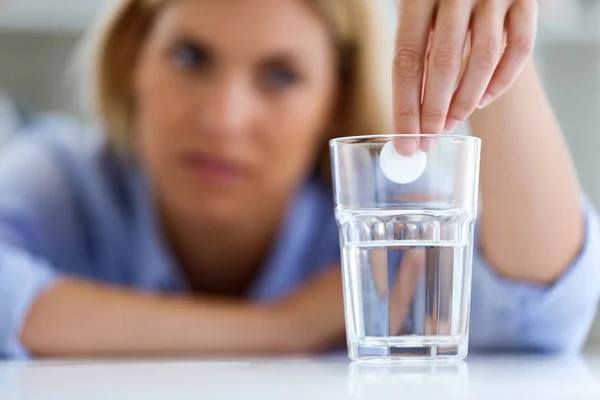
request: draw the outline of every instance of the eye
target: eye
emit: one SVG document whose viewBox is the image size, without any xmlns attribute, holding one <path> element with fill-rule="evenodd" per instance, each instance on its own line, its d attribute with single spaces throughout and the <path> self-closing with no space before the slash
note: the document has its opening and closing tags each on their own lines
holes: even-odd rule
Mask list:
<svg viewBox="0 0 600 400">
<path fill-rule="evenodd" d="M 279 90 L 294 86 L 299 83 L 300 79 L 299 73 L 291 67 L 280 65 L 269 65 L 271 66 L 266 66 L 262 72 L 262 77 L 261 81 L 263 82 L 267 89 L 274 90 Z"/>
<path fill-rule="evenodd" d="M 186 41 L 182 41 L 173 46 L 170 53 L 170 57 L 174 64 L 182 69 L 191 70 L 196 70 L 206 65 L 210 60 L 208 52 L 206 49 L 193 43 Z"/>
</svg>

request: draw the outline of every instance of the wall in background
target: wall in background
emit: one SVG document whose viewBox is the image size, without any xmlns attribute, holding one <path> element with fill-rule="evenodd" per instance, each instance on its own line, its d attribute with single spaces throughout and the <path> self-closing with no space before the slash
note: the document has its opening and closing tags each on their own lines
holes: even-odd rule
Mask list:
<svg viewBox="0 0 600 400">
<path fill-rule="evenodd" d="M 79 35 L 72 33 L 0 33 L 0 47 L 1 51 L 0 64 L 0 89 L 6 90 L 18 100 L 26 102 L 28 106 L 39 110 L 62 109 L 58 96 L 61 92 L 64 83 L 68 83 L 67 70 L 73 51 L 79 39 Z"/>
<path fill-rule="evenodd" d="M 542 78 L 550 99 L 564 131 L 583 185 L 596 204 L 600 207 L 600 159 L 599 155 L 600 147 L 600 44 L 588 43 L 574 44 L 545 45 L 538 50 L 538 64 L 543 73 Z"/>
</svg>

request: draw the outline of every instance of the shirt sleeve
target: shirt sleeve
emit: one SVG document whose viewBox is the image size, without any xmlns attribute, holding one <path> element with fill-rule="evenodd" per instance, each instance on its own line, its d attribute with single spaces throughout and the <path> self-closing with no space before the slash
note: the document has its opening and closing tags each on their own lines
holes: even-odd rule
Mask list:
<svg viewBox="0 0 600 400">
<path fill-rule="evenodd" d="M 0 358 L 28 358 L 29 354 L 20 341 L 19 334 L 34 300 L 41 293 L 49 288 L 56 281 L 56 272 L 42 260 L 36 259 L 23 251 L 4 245 L 0 245 Z"/>
<path fill-rule="evenodd" d="M 582 202 L 585 213 L 586 229 L 585 243 L 578 257 L 557 282 L 550 286 L 534 285 L 507 279 L 496 274 L 477 245 L 474 251 L 471 314 L 470 345 L 473 350 L 502 350 L 547 353 L 572 354 L 580 352 L 585 343 L 595 316 L 600 293 L 600 231 L 598 223 L 598 216 L 587 198 Z"/>
<path fill-rule="evenodd" d="M 27 139 L 4 149 L 0 161 L 0 358 L 29 358 L 28 352 L 19 339 L 21 330 L 31 307 L 38 296 L 53 285 L 58 278 L 59 271 L 50 264 L 50 250 L 65 242 L 59 239 L 62 235 L 62 225 L 69 224 L 72 212 L 66 181 L 50 151 L 40 144 Z"/>
</svg>

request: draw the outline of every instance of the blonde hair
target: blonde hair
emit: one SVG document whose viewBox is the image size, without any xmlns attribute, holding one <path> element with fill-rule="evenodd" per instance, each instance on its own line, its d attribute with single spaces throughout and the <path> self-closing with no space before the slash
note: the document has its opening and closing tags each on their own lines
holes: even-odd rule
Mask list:
<svg viewBox="0 0 600 400">
<path fill-rule="evenodd" d="M 391 29 L 392 21 L 385 18 L 392 12 L 388 0 L 303 0 L 315 10 L 328 27 L 336 45 L 340 67 L 339 77 L 341 97 L 336 120 L 332 122 L 330 131 L 324 132 L 321 165 L 327 171 L 329 163 L 327 141 L 336 137 L 360 135 L 389 132 L 391 125 Z M 134 110 L 132 77 L 135 57 L 160 7 L 170 0 L 122 0 L 107 15 L 93 35 L 94 48 L 92 57 L 93 85 L 91 93 L 94 114 L 109 136 L 109 142 L 118 147 L 128 147 L 131 140 Z"/>
</svg>

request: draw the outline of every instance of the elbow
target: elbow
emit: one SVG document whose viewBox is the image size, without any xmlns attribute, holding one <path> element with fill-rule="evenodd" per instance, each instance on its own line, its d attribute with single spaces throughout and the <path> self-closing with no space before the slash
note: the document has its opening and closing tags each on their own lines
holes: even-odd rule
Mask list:
<svg viewBox="0 0 600 400">
<path fill-rule="evenodd" d="M 592 325 L 596 315 L 597 308 L 596 303 L 581 309 L 580 312 L 573 312 L 570 318 L 557 320 L 551 323 L 545 324 L 542 321 L 530 330 L 526 330 L 525 335 L 526 339 L 525 342 L 527 347 L 534 353 L 545 355 L 570 357 L 580 355 L 583 351 L 586 345 Z"/>
<path fill-rule="evenodd" d="M 572 339 L 553 342 L 551 343 L 539 343 L 530 347 L 530 352 L 534 354 L 544 355 L 558 357 L 575 357 L 581 354 L 585 346 L 587 337 L 584 338 Z"/>
</svg>

